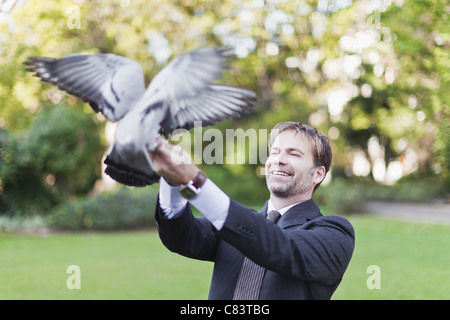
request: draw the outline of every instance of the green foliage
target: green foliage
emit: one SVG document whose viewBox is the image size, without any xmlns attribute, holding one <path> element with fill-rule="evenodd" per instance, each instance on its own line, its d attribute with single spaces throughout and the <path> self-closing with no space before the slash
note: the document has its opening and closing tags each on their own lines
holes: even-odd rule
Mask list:
<svg viewBox="0 0 450 320">
<path fill-rule="evenodd" d="M 243 166 L 233 165 L 224 166 L 218 165 L 214 165 L 203 168 L 208 177 L 213 181 L 231 198 L 247 206 L 256 207 L 260 207 L 269 198 L 269 193 L 266 186 L 265 177 L 259 177 L 255 171 L 249 170 Z M 232 169 L 241 169 L 241 172 L 233 172 Z"/>
<path fill-rule="evenodd" d="M 36 233 L 45 234 L 47 231 L 47 219 L 41 215 L 27 216 L 28 217 L 18 215 L 12 216 L 8 216 L 2 215 L 0 218 L 0 233 Z"/>
<path fill-rule="evenodd" d="M 398 72 L 394 83 L 388 91 L 388 105 L 392 108 L 385 119 L 388 125 L 384 130 L 384 135 L 390 137 L 393 144 L 401 137 L 399 133 L 395 128 L 404 127 L 401 135 L 409 139 L 409 145 L 415 150 L 419 150 L 425 159 L 419 165 L 419 173 L 425 176 L 437 172 L 446 184 L 448 193 L 450 180 L 448 165 L 450 160 L 448 151 L 450 104 L 450 68 L 450 40 L 448 32 L 450 25 L 448 2 L 440 0 L 428 0 L 426 1 L 406 1 L 402 7 L 391 6 L 387 12 L 381 16 L 384 25 L 389 28 L 389 33 L 385 33 L 384 37 L 391 38 L 393 43 L 392 47 L 396 55 Z"/>
<path fill-rule="evenodd" d="M 99 135 L 99 124 L 94 121 L 90 115 L 78 111 L 71 107 L 61 105 L 45 108 L 36 115 L 28 131 L 23 134 L 15 136 L 4 130 L 0 133 L 0 167 L 1 191 L 0 195 L 1 213 L 5 212 L 28 215 L 45 211 L 64 200 L 74 196 L 87 193 L 93 186 L 95 182 L 100 176 L 100 165 L 104 146 L 101 142 Z"/>
<path fill-rule="evenodd" d="M 49 227 L 58 229 L 79 230 L 113 230 L 141 228 L 154 226 L 154 211 L 156 204 L 156 193 L 150 188 L 143 189 L 119 188 L 112 192 L 104 192 L 95 197 L 86 197 L 63 204 L 52 211 L 48 218 L 49 223 Z"/>
<path fill-rule="evenodd" d="M 344 215 L 359 212 L 361 211 L 365 198 L 363 191 L 360 187 L 353 183 L 342 178 L 333 179 L 333 182 L 326 186 L 320 186 L 313 195 L 313 198 L 320 208 L 322 213 L 326 215 Z"/>
<path fill-rule="evenodd" d="M 68 195 L 86 194 L 92 187 L 95 181 L 99 178 L 101 159 L 104 147 L 99 136 L 99 130 L 102 126 L 94 120 L 91 114 L 87 114 L 72 107 L 57 105 L 45 109 L 36 116 L 27 133 L 26 137 L 20 145 L 23 152 L 23 158 L 22 162 L 26 165 L 33 166 L 38 170 L 53 175 L 57 188 Z"/>
<path fill-rule="evenodd" d="M 443 184 L 445 182 L 438 183 L 435 179 L 431 178 L 406 177 L 395 184 L 390 186 L 382 185 L 366 179 L 346 179 L 342 178 L 335 178 L 327 185 L 321 185 L 312 197 L 319 206 L 324 214 L 329 215 L 340 214 L 345 215 L 355 213 L 360 213 L 364 211 L 364 202 L 372 200 L 396 201 L 409 202 L 423 202 L 445 201 L 446 197 L 446 190 Z"/>
<path fill-rule="evenodd" d="M 32 215 L 47 209 L 59 201 L 57 195 L 49 188 L 45 184 L 43 180 L 43 176 L 34 168 L 22 162 L 21 146 L 19 141 L 5 130 L 0 133 L 0 145 L 1 149 L 0 164 L 0 177 L 1 181 L 0 196 L 0 207 L 1 213 Z"/>
<path fill-rule="evenodd" d="M 424 202 L 445 201 L 447 194 L 447 190 L 444 185 L 445 181 L 437 181 L 431 177 L 426 178 L 410 176 L 402 179 L 394 185 L 390 186 L 385 186 L 369 182 L 360 182 L 356 184 L 356 187 L 360 188 L 364 194 L 364 199 L 371 200 L 385 200 L 392 201 L 415 202 Z"/>
</svg>

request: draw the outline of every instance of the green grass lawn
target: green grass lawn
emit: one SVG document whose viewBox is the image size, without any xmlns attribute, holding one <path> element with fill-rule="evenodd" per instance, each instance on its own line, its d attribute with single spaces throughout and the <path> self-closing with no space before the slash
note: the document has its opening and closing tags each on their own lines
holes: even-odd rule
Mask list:
<svg viewBox="0 0 450 320">
<path fill-rule="evenodd" d="M 155 231 L 141 231 L 136 232 L 100 233 L 76 233 L 52 234 L 48 237 L 5 234 L 0 234 L 0 299 L 207 299 L 213 263 L 191 260 L 170 252 L 162 245 Z M 355 228 L 357 240 L 354 256 L 341 284 L 333 298 L 338 299 L 450 299 L 450 225 L 439 225 L 403 222 L 381 219 L 365 216 L 355 216 L 350 219 Z M 70 274 L 66 273 L 68 265 L 78 265 L 81 271 L 81 289 L 69 290 L 65 284 Z M 381 289 L 368 289 L 366 283 L 368 277 L 367 268 L 370 264 L 379 266 L 381 273 Z"/>
<path fill-rule="evenodd" d="M 356 236 L 356 245 L 352 260 L 340 286 L 333 296 L 334 299 L 450 299 L 450 224 L 445 225 L 407 222 L 362 216 L 356 216 L 349 219 L 355 228 Z M 381 273 L 381 289 L 368 290 L 367 285 L 367 279 L 372 275 L 367 272 L 367 268 L 372 265 L 379 266 Z"/>
</svg>

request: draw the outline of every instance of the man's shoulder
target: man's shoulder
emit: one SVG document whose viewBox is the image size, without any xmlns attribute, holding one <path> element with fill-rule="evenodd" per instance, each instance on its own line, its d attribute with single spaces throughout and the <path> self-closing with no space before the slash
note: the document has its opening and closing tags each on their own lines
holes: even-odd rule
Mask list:
<svg viewBox="0 0 450 320">
<path fill-rule="evenodd" d="M 313 219 L 308 222 L 313 226 L 320 227 L 326 227 L 339 229 L 349 234 L 354 236 L 354 229 L 352 225 L 349 221 L 349 220 L 342 216 L 334 215 L 321 215 Z"/>
</svg>

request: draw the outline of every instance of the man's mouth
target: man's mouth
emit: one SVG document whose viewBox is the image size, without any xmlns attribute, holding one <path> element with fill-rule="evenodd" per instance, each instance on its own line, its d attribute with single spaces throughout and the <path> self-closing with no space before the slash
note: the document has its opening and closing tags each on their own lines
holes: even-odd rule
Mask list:
<svg viewBox="0 0 450 320">
<path fill-rule="evenodd" d="M 277 170 L 278 171 L 274 171 L 270 174 L 274 175 L 281 176 L 289 176 L 291 175 L 283 171 Z"/>
</svg>

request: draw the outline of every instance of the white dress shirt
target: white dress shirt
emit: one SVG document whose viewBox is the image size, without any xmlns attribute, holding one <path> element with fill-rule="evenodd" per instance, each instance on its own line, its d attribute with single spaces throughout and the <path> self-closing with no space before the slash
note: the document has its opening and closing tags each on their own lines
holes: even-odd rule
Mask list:
<svg viewBox="0 0 450 320">
<path fill-rule="evenodd" d="M 271 201 L 272 200 L 269 200 L 268 205 L 267 213 L 273 210 L 277 210 L 280 214 L 282 216 L 291 208 L 296 205 L 302 202 L 295 203 L 284 207 L 278 210 L 275 208 Z"/>
</svg>

